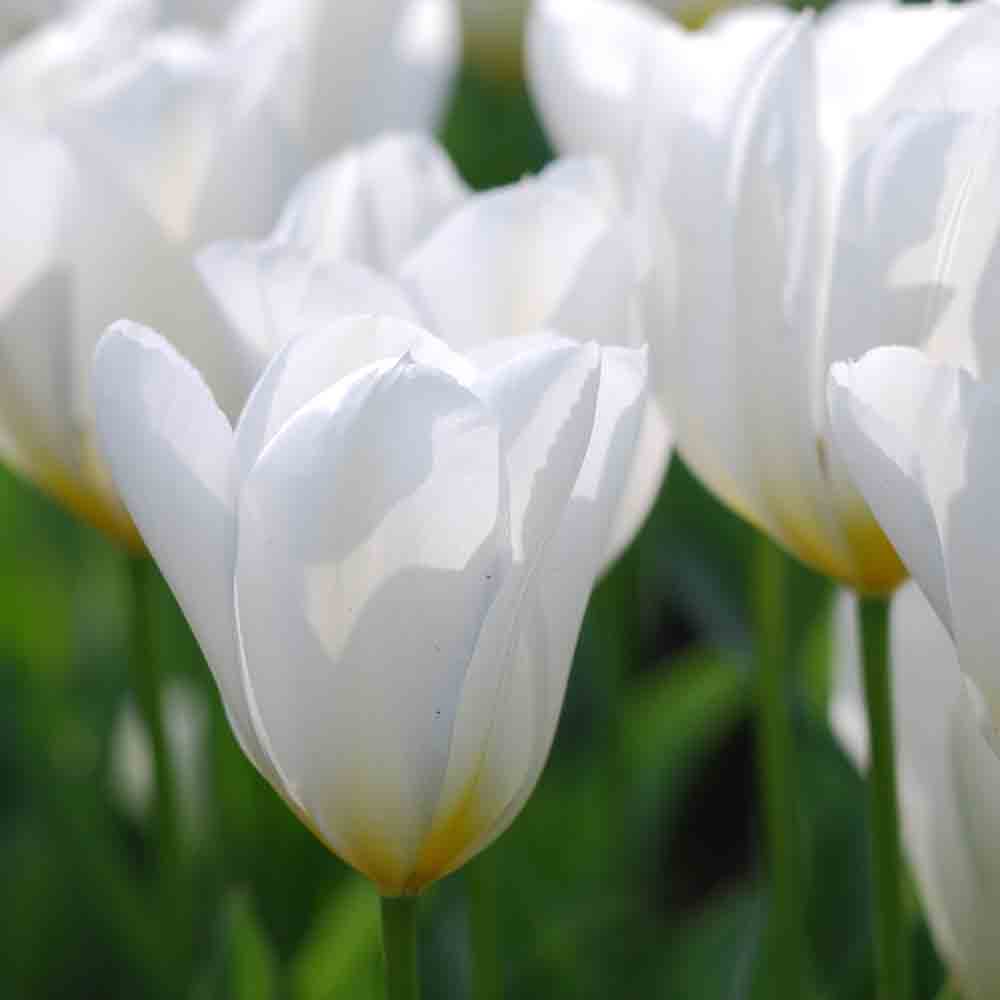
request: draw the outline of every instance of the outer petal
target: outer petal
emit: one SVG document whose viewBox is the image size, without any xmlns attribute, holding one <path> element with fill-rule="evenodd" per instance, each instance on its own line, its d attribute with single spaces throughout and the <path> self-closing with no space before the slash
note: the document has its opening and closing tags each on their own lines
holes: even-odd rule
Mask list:
<svg viewBox="0 0 1000 1000">
<path fill-rule="evenodd" d="M 993 179 L 1000 156 L 1000 121 L 997 117 L 945 112 L 927 112 L 898 116 L 883 132 L 878 142 L 851 165 L 844 188 L 837 229 L 824 342 L 818 356 L 821 380 L 832 362 L 858 356 L 881 343 L 939 348 L 951 362 L 974 361 L 976 354 L 1000 357 L 986 332 L 986 319 L 976 294 L 993 284 L 1000 266 L 1000 200 Z"/>
<path fill-rule="evenodd" d="M 460 179 L 445 151 L 427 136 L 420 133 L 389 133 L 337 156 L 305 177 L 289 200 L 273 235 L 275 240 L 291 243 L 319 256 L 350 259 L 380 271 L 394 272 L 404 257 L 468 196 L 468 189 Z"/>
<path fill-rule="evenodd" d="M 232 727 L 245 753 L 265 776 L 274 781 L 274 771 L 253 730 L 238 664 L 232 598 L 235 534 L 232 430 L 198 373 L 153 331 L 124 321 L 112 327 L 100 343 L 94 360 L 93 385 L 99 438 L 120 495 L 185 614 L 218 684 Z"/>
<path fill-rule="evenodd" d="M 247 674 L 259 712 L 259 722 L 291 792 L 329 843 L 388 894 L 406 890 L 418 848 L 430 823 L 444 768 L 461 684 L 484 617 L 499 585 L 505 545 L 504 488 L 498 429 L 481 401 L 446 375 L 405 360 L 393 367 L 371 369 L 323 394 L 301 411 L 263 453 L 245 484 L 240 502 L 237 583 Z"/>
<path fill-rule="evenodd" d="M 952 503 L 965 478 L 965 449 L 978 394 L 972 379 L 964 372 L 932 361 L 918 351 L 902 348 L 881 348 L 867 354 L 859 363 L 834 365 L 830 372 L 829 395 L 831 425 L 836 446 L 858 489 L 943 622 L 953 633 L 957 624 L 950 595 L 945 545 L 952 516 Z"/>
<path fill-rule="evenodd" d="M 537 781 L 553 739 L 580 626 L 587 600 L 604 558 L 610 526 L 625 483 L 643 411 L 646 370 L 644 352 L 605 347 L 601 353 L 601 375 L 589 444 L 569 499 L 556 524 L 549 524 L 543 544 L 522 568 L 522 587 L 513 594 L 502 594 L 486 624 L 465 684 L 436 826 L 442 841 L 457 828 L 476 831 L 465 851 L 451 862 L 450 871 L 501 834 L 517 815 Z"/>
<path fill-rule="evenodd" d="M 666 476 L 672 449 L 672 435 L 658 402 L 650 397 L 646 402 L 630 468 L 614 518 L 605 557 L 605 568 L 610 567 L 620 556 L 636 536 L 649 515 L 658 497 Z"/>
<path fill-rule="evenodd" d="M 562 154 L 600 153 L 612 159 L 624 178 L 628 176 L 637 135 L 636 103 L 643 77 L 650 72 L 662 20 L 641 6 L 626 2 L 612 3 L 601 0 L 537 0 L 529 17 L 527 33 L 528 76 L 533 96 L 552 142 Z"/>
<path fill-rule="evenodd" d="M 236 432 L 237 482 L 242 483 L 264 448 L 296 412 L 335 383 L 378 361 L 396 360 L 406 355 L 413 360 L 447 372 L 460 381 L 469 382 L 475 374 L 472 368 L 462 357 L 453 354 L 444 344 L 415 325 L 387 317 L 366 315 L 347 318 L 329 324 L 323 329 L 294 339 L 275 357 L 256 385 L 241 416 Z"/>
<path fill-rule="evenodd" d="M 936 4 L 912 6 L 893 2 L 845 3 L 820 18 L 817 38 L 821 86 L 825 98 L 820 110 L 823 132 L 832 146 L 850 146 L 855 154 L 874 141 L 893 117 L 907 111 L 984 111 L 994 109 L 1000 72 L 995 53 L 1000 39 L 1000 11 L 994 3 L 980 3 L 965 7 Z"/>
<path fill-rule="evenodd" d="M 562 186 L 542 179 L 527 181 L 474 198 L 452 216 L 406 260 L 401 272 L 402 280 L 443 338 L 460 351 L 476 347 L 491 339 L 536 331 L 552 323 L 564 307 L 568 319 L 577 318 L 581 334 L 589 333 L 585 317 L 568 302 L 591 254 L 600 254 L 600 261 L 608 262 L 598 245 L 609 233 L 605 207 Z M 628 340 L 634 329 L 628 323 L 626 286 L 636 284 L 635 273 L 620 265 L 607 277 L 596 267 L 587 268 L 587 276 L 601 289 L 592 296 L 616 328 L 601 337 L 604 341 Z M 629 247 L 616 244 L 627 261 Z M 574 293 L 582 300 L 586 290 Z"/>
<path fill-rule="evenodd" d="M 5 221 L 0 240 L 0 412 L 11 436 L 19 442 L 18 452 L 28 474 L 43 475 L 46 466 L 58 465 L 71 477 L 77 473 L 79 458 L 75 398 L 77 379 L 70 333 L 70 296 L 63 244 L 68 206 L 75 193 L 73 166 L 58 142 L 31 129 L 9 124 L 0 126 L 0 156 L 5 164 L 5 183 L 0 191 L 0 212 Z"/>
<path fill-rule="evenodd" d="M 196 257 L 197 269 L 226 317 L 235 355 L 247 384 L 252 386 L 272 356 L 290 339 L 300 333 L 326 327 L 343 316 L 361 313 L 377 313 L 409 319 L 416 316 L 404 293 L 387 278 L 350 263 L 326 261 L 292 247 L 272 242 L 249 243 L 223 242 L 208 247 Z"/>
<path fill-rule="evenodd" d="M 441 111 L 442 80 L 449 79 L 457 64 L 457 32 L 454 9 L 438 0 L 402 0 L 365 4 L 331 4 L 313 0 L 293 0 L 277 6 L 269 0 L 256 0 L 245 5 L 231 31 L 237 45 L 256 35 L 274 34 L 285 41 L 291 60 L 280 90 L 287 118 L 304 145 L 309 161 L 316 161 L 349 142 L 372 135 L 385 127 L 431 126 L 432 121 L 414 120 L 417 115 L 435 115 Z M 412 87 L 414 100 L 408 107 L 399 102 L 403 86 Z"/>
<path fill-rule="evenodd" d="M 78 9 L 39 27 L 0 52 L 0 104 L 5 114 L 42 125 L 86 84 L 127 56 L 151 20 L 150 4 L 140 0 L 103 0 L 80 5 Z M 39 3 L 31 3 L 35 16 L 39 16 Z M 51 9 L 47 15 L 55 15 L 58 11 Z"/>
<path fill-rule="evenodd" d="M 378 99 L 370 104 L 367 120 L 361 123 L 359 135 L 373 135 L 385 128 L 433 130 L 440 124 L 447 106 L 461 54 L 461 38 L 459 16 L 455 0 L 410 0 L 392 39 L 393 58 L 384 68 L 378 87 Z"/>
<path fill-rule="evenodd" d="M 1000 898 L 1000 874 L 993 854 L 1000 823 L 992 798 L 981 793 L 1000 779 L 1000 765 L 972 718 L 952 642 L 913 583 L 902 587 L 893 601 L 891 646 L 893 686 L 905 841 L 939 950 L 960 979 L 967 994 L 977 1000 L 990 1000 L 1000 969 L 989 918 Z M 858 664 L 859 654 L 853 608 L 845 596 L 838 610 L 836 691 L 830 711 L 835 730 L 861 767 L 867 764 L 866 722 Z"/>
</svg>

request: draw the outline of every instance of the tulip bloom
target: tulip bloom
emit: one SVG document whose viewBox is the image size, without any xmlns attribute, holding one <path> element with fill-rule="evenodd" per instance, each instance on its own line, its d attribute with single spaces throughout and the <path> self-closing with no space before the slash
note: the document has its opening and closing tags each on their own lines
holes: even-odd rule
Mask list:
<svg viewBox="0 0 1000 1000">
<path fill-rule="evenodd" d="M 937 948 L 954 975 L 963 1000 L 996 1000 L 1000 978 L 1000 954 L 996 947 L 996 916 L 1000 902 L 1000 870 L 995 849 L 1000 833 L 1000 813 L 992 790 L 1000 785 L 1000 763 L 977 727 L 968 691 L 958 667 L 953 643 L 915 584 L 909 582 L 894 596 L 892 612 L 892 675 L 897 754 L 901 778 L 900 795 L 905 843 Z M 849 600 L 844 599 L 838 611 L 835 689 L 830 713 L 835 731 L 860 768 L 868 767 L 867 731 L 858 668 L 858 642 Z"/>
<path fill-rule="evenodd" d="M 1000 82 L 1000 7 L 994 4 L 906 7 L 887 4 L 845 5 L 818 19 L 760 7 L 721 18 L 694 36 L 623 4 L 581 0 L 571 16 L 562 4 L 542 1 L 536 9 L 531 46 L 534 90 L 550 132 L 562 150 L 604 150 L 630 184 L 640 219 L 646 219 L 654 279 L 647 307 L 653 382 L 686 462 L 722 500 L 813 567 L 868 594 L 888 593 L 904 577 L 903 567 L 830 446 L 824 383 L 830 363 L 883 343 L 901 342 L 941 349 L 955 333 L 954 312 L 979 278 L 965 251 L 971 216 L 963 210 L 966 187 L 981 183 L 982 136 L 968 114 L 994 106 Z"/>
<path fill-rule="evenodd" d="M 984 731 L 994 748 L 1000 749 L 1000 677 L 995 659 L 1000 630 L 996 611 L 997 577 L 1000 543 L 994 526 L 1000 498 L 997 458 L 997 420 L 1000 409 L 1000 387 L 908 348 L 883 348 L 868 353 L 859 363 L 835 365 L 830 374 L 830 411 L 837 445 L 858 487 L 951 636 Z M 980 312 L 983 336 L 994 340 L 995 318 L 991 312 Z M 985 279 L 980 291 L 985 299 L 996 293 L 996 273 Z M 978 224 L 996 232 L 997 212 L 991 221 L 980 213 L 974 216 Z"/>
<path fill-rule="evenodd" d="M 426 135 L 390 134 L 341 154 L 309 175 L 290 199 L 270 240 L 260 243 L 232 241 L 211 246 L 198 257 L 203 276 L 229 320 L 232 357 L 238 358 L 249 387 L 285 337 L 333 314 L 373 311 L 419 322 L 464 355 L 503 350 L 513 354 L 531 341 L 520 336 L 546 329 L 579 341 L 634 347 L 642 343 L 639 308 L 643 274 L 629 243 L 629 222 L 621 209 L 614 179 L 604 165 L 592 159 L 556 162 L 537 177 L 474 196 L 457 176 L 445 152 Z M 609 563 L 632 540 L 656 499 L 670 454 L 669 433 L 656 402 L 646 402 L 641 434 L 609 544 Z"/>
<path fill-rule="evenodd" d="M 465 47 L 468 58 L 491 75 L 500 79 L 519 79 L 521 72 L 525 26 L 532 0 L 461 0 Z M 646 0 L 646 6 L 659 9 L 688 24 L 697 24 L 710 14 L 733 4 L 733 0 Z M 576 7 L 583 6 L 576 0 L 558 0 L 567 15 L 573 15 Z M 620 4 L 625 7 L 627 17 L 630 4 Z"/>
<path fill-rule="evenodd" d="M 348 22 L 326 17 L 304 37 L 305 3 L 244 4 L 240 18 L 216 38 L 181 29 L 149 35 L 149 4 L 122 1 L 96 4 L 27 36 L 0 55 L 0 152 L 6 169 L 0 200 L 5 221 L 0 241 L 0 452 L 5 462 L 125 544 L 139 544 L 96 451 L 86 374 L 100 331 L 124 314 L 141 317 L 171 337 L 198 363 L 228 413 L 237 413 L 245 398 L 246 381 L 238 377 L 224 348 L 223 320 L 193 267 L 193 251 L 215 238 L 265 234 L 319 142 L 335 142 L 397 120 L 389 96 L 406 82 L 421 94 L 413 115 L 434 118 L 455 61 L 454 41 L 433 17 L 416 36 L 421 44 L 404 58 L 383 36 L 389 8 L 398 13 L 400 30 L 413 20 L 405 12 L 422 4 L 370 3 Z M 346 67 L 336 52 L 342 46 L 354 57 L 363 40 L 371 60 L 350 96 L 350 108 L 325 107 L 320 129 L 313 76 L 319 58 Z M 374 31 L 380 55 L 371 56 Z"/>
<path fill-rule="evenodd" d="M 234 430 L 197 372 L 158 335 L 129 323 L 118 324 L 100 342 L 93 366 L 99 436 L 120 494 L 181 605 L 215 675 L 235 734 L 247 756 L 321 840 L 388 895 L 413 894 L 483 850 L 515 818 L 538 778 L 552 740 L 582 614 L 601 562 L 643 411 L 645 352 L 580 344 L 543 334 L 514 354 L 474 364 L 417 327 L 397 319 L 355 315 L 290 341 L 262 374 Z"/>
</svg>

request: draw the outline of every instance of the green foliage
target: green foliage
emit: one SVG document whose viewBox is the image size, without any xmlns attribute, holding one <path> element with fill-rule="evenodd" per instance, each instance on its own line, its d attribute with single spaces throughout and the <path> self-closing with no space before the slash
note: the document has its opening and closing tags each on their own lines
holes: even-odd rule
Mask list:
<svg viewBox="0 0 1000 1000">
<path fill-rule="evenodd" d="M 127 575 L 121 554 L 8 473 L 0 471 L 0 869 L 8 918 L 0 924 L 0 996 L 13 1000 L 151 998 L 258 1000 L 365 1000 L 383 995 L 378 906 L 374 891 L 322 848 L 248 764 L 235 745 L 202 658 L 166 587 L 157 580 L 152 612 L 164 671 L 190 682 L 205 707 L 203 813 L 185 841 L 184 869 L 168 894 L 155 876 L 154 823 L 126 807 L 110 776 L 123 700 L 128 622 Z M 524 813 L 487 854 L 501 888 L 497 918 L 506 997 L 546 1000 L 629 997 L 767 1000 L 768 893 L 760 874 L 757 791 L 753 775 L 752 684 L 746 572 L 753 531 L 706 494 L 676 458 L 661 497 L 641 536 L 596 591 L 587 616 L 551 761 Z M 872 993 L 865 789 L 833 740 L 824 717 L 829 684 L 829 585 L 793 563 L 791 637 L 797 675 L 796 734 L 807 868 L 808 930 L 816 981 L 824 1000 L 866 1000 Z M 445 129 L 445 138 L 469 181 L 479 187 L 511 180 L 542 165 L 549 153 L 522 89 L 498 89 L 467 71 Z M 427 997 L 470 996 L 466 884 L 461 873 L 432 890 L 422 905 L 421 951 Z M 943 979 L 924 927 L 916 930 L 919 1000 L 931 1000 Z"/>
</svg>

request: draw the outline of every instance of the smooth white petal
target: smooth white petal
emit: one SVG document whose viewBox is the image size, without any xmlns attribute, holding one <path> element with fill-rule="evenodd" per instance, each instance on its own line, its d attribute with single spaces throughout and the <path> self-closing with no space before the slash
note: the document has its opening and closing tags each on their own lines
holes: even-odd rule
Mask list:
<svg viewBox="0 0 1000 1000">
<path fill-rule="evenodd" d="M 261 237 L 274 225 L 284 202 L 309 163 L 301 144 L 283 117 L 278 96 L 282 79 L 288 71 L 287 54 L 276 39 L 264 37 L 251 39 L 246 45 L 223 51 L 217 56 L 216 73 L 218 77 L 212 128 L 214 143 L 211 158 L 198 190 L 187 237 L 193 246 L 216 238 Z"/>
<path fill-rule="evenodd" d="M 69 204 L 75 194 L 75 177 L 68 156 L 56 140 L 30 129 L 7 123 L 0 127 L 0 156 L 6 165 L 5 183 L 0 191 L 0 211 L 5 222 L 0 238 L 0 413 L 11 435 L 18 441 L 21 461 L 29 460 L 33 466 L 58 465 L 71 476 L 78 472 L 79 446 L 74 404 L 77 381 L 70 323 L 71 304 L 69 279 L 63 246 Z"/>
<path fill-rule="evenodd" d="M 408 257 L 401 270 L 401 279 L 436 331 L 455 348 L 463 351 L 495 338 L 534 332 L 547 326 L 576 281 L 578 270 L 608 228 L 603 207 L 550 184 L 529 180 L 476 197 L 457 211 Z"/>
<path fill-rule="evenodd" d="M 951 521 L 951 502 L 965 480 L 964 458 L 970 420 L 976 404 L 976 387 L 966 372 L 934 362 L 917 350 L 891 347 L 875 349 L 855 364 L 837 363 L 831 370 L 828 390 L 831 426 L 835 445 L 861 495 L 946 626 L 954 633 L 956 624 L 949 592 L 945 545 Z"/>
<path fill-rule="evenodd" d="M 469 195 L 445 151 L 429 137 L 420 133 L 389 133 L 337 156 L 328 163 L 315 169 L 300 183 L 286 205 L 273 236 L 275 240 L 287 242 L 328 258 L 347 258 L 382 271 L 394 272 L 404 256 Z"/>
<path fill-rule="evenodd" d="M 233 438 L 231 427 L 201 377 L 165 340 L 147 328 L 123 321 L 110 329 L 99 344 L 94 360 L 93 387 L 99 439 L 120 495 L 189 622 L 215 678 L 237 739 L 250 759 L 272 781 L 275 773 L 256 738 L 241 678 L 235 639 L 232 591 L 235 556 L 235 510 Z"/>
<path fill-rule="evenodd" d="M 274 354 L 296 335 L 327 327 L 341 317 L 362 313 L 375 313 L 415 320 L 415 314 L 404 294 L 389 279 L 352 263 L 324 260 L 290 246 L 272 242 L 247 243 L 225 242 L 211 245 L 196 256 L 196 264 L 202 278 L 227 318 L 234 351 L 234 363 L 240 364 L 248 383 L 252 386 Z"/>
<path fill-rule="evenodd" d="M 0 104 L 5 114 L 38 124 L 44 124 L 93 79 L 127 56 L 151 23 L 150 4 L 139 0 L 106 0 L 84 4 L 56 19 L 43 24 L 0 52 Z"/>
<path fill-rule="evenodd" d="M 1000 900 L 1000 878 L 994 849 L 1000 821 L 993 797 L 982 793 L 1000 781 L 1000 763 L 979 731 L 970 709 L 953 643 L 914 583 L 903 586 L 893 600 L 891 643 L 893 691 L 904 838 L 938 949 L 962 981 L 968 996 L 989 1000 L 1000 969 L 989 917 Z M 867 728 L 859 668 L 859 650 L 853 604 L 844 596 L 837 611 L 835 691 L 830 714 L 836 732 L 862 768 L 867 766 Z"/>
<path fill-rule="evenodd" d="M 602 566 L 614 514 L 620 502 L 644 409 L 646 373 L 645 352 L 607 347 L 601 351 L 601 371 L 592 434 L 571 495 L 556 524 L 548 529 L 544 546 L 536 549 L 534 563 L 523 568 L 522 583 L 516 591 L 502 593 L 487 621 L 466 680 L 439 812 L 439 821 L 467 809 L 475 816 L 480 833 L 454 866 L 484 847 L 511 823 L 530 794 L 545 763 L 555 731 L 582 618 L 592 586 Z"/>
<path fill-rule="evenodd" d="M 406 361 L 370 369 L 316 399 L 296 415 L 262 455 L 245 483 L 240 502 L 237 582 L 247 673 L 264 731 L 291 792 L 334 848 L 389 893 L 405 889 L 429 825 L 447 760 L 459 692 L 484 617 L 499 586 L 505 552 L 504 489 L 499 432 L 488 411 L 474 395 L 441 372 Z"/>
<path fill-rule="evenodd" d="M 438 340 L 414 324 L 384 316 L 363 315 L 328 322 L 323 328 L 292 340 L 270 363 L 253 390 L 236 428 L 237 481 L 242 482 L 265 447 L 295 413 L 318 395 L 342 379 L 378 361 L 395 360 L 407 355 L 414 360 L 447 372 L 460 381 L 469 383 L 475 375 L 473 368 Z"/>
<path fill-rule="evenodd" d="M 980 713 L 985 734 L 1000 754 L 1000 672 L 997 668 L 996 648 L 1000 638 L 1000 623 L 996 611 L 995 568 L 1000 562 L 1000 539 L 994 528 L 1000 503 L 1000 471 L 997 460 L 997 429 L 1000 425 L 1000 389 L 993 383 L 970 384 L 966 381 L 964 423 L 960 430 L 965 439 L 953 432 L 948 443 L 955 453 L 946 456 L 947 465 L 928 455 L 929 441 L 916 438 L 917 446 L 927 466 L 927 476 L 938 490 L 957 464 L 962 485 L 947 497 L 947 507 L 938 517 L 948 578 L 953 630 L 962 669 L 974 681 L 978 696 L 984 700 Z"/>
<path fill-rule="evenodd" d="M 158 35 L 140 50 L 136 57 L 100 79 L 64 109 L 58 120 L 59 130 L 77 154 L 101 166 L 107 174 L 126 187 L 171 238 L 182 240 L 191 233 L 198 194 L 211 166 L 217 139 L 218 105 L 223 89 L 215 53 L 198 35 L 179 33 Z"/>
<path fill-rule="evenodd" d="M 320 0 L 292 0 L 278 5 L 266 0 L 247 3 L 232 27 L 231 36 L 236 44 L 245 44 L 249 38 L 271 35 L 282 39 L 290 58 L 279 96 L 310 162 L 323 158 L 349 142 L 369 137 L 385 127 L 430 127 L 442 109 L 445 85 L 456 65 L 456 29 L 454 8 L 437 0 L 393 0 L 370 4 L 325 3 Z M 413 87 L 414 102 L 409 107 L 399 99 L 404 87 Z"/>
<path fill-rule="evenodd" d="M 515 561 L 528 565 L 533 564 L 548 541 L 574 487 L 591 438 L 601 371 L 601 352 L 594 344 L 582 345 L 553 339 L 551 345 L 539 346 L 486 373 L 475 385 L 476 392 L 493 408 L 503 433 L 503 444 L 510 485 L 510 519 Z"/>
<path fill-rule="evenodd" d="M 392 59 L 384 66 L 377 97 L 359 131 L 360 135 L 373 135 L 385 128 L 434 130 L 441 123 L 451 92 L 461 53 L 461 38 L 459 16 L 455 0 L 411 0 L 392 38 Z"/>
<path fill-rule="evenodd" d="M 646 402 L 629 473 L 614 517 L 604 562 L 606 568 L 611 566 L 631 543 L 645 522 L 653 507 L 665 482 L 672 446 L 672 435 L 657 400 L 650 398 Z"/>
<path fill-rule="evenodd" d="M 1000 156 L 1000 122 L 996 116 L 927 112 L 900 116 L 887 127 L 877 143 L 850 166 L 839 211 L 824 342 L 819 358 L 823 375 L 832 362 L 857 357 L 872 347 L 887 343 L 937 348 L 949 361 L 974 363 L 976 354 L 999 356 L 986 332 L 987 318 L 976 293 L 986 294 L 1000 263 L 994 248 L 1000 243 L 1000 198 L 992 181 Z"/>
<path fill-rule="evenodd" d="M 634 153 L 638 125 L 637 110 L 642 81 L 651 71 L 662 20 L 638 4 L 600 0 L 537 0 L 529 16 L 526 39 L 528 77 L 533 96 L 553 145 L 563 154 L 600 153 L 611 158 L 623 177 L 627 177 Z"/>
<path fill-rule="evenodd" d="M 1000 8 L 991 2 L 956 7 L 948 4 L 911 5 L 886 2 L 840 4 L 819 19 L 817 38 L 821 86 L 824 100 L 820 108 L 822 130 L 832 146 L 846 145 L 856 154 L 877 137 L 896 114 L 916 111 L 986 111 L 995 108 L 995 95 L 1000 79 L 996 51 L 1000 38 Z"/>
</svg>

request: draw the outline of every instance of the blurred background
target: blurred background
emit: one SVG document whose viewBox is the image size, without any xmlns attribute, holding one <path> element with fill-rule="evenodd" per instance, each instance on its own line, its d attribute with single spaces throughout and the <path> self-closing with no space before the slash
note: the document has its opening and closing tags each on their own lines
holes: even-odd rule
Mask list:
<svg viewBox="0 0 1000 1000">
<path fill-rule="evenodd" d="M 122 552 L 0 468 L 0 878 L 6 905 L 0 928 L 0 997 L 7 999 L 142 997 L 318 1000 L 383 995 L 376 893 L 315 841 L 245 761 L 230 733 L 208 671 L 172 596 L 157 576 L 149 593 L 154 652 L 169 679 L 168 727 L 181 774 L 182 878 L 166 886 L 155 880 L 150 749 L 128 692 L 129 568 Z M 517 823 L 483 858 L 425 894 L 421 945 L 427 997 L 469 997 L 467 879 L 494 878 L 499 884 L 498 939 L 508 998 L 660 997 L 709 1000 L 766 996 L 768 893 L 761 868 L 747 578 L 752 532 L 704 492 L 676 456 L 658 504 L 640 537 L 594 594 L 584 627 L 555 747 L 539 786 Z M 832 586 L 797 565 L 792 565 L 794 694 L 809 883 L 808 930 L 823 996 L 859 1000 L 873 994 L 864 784 L 831 736 L 826 720 Z M 521 84 L 465 66 L 442 135 L 466 180 L 484 189 L 540 168 L 551 156 Z M 942 974 L 923 926 L 915 916 L 921 998 L 935 996 Z"/>
</svg>

